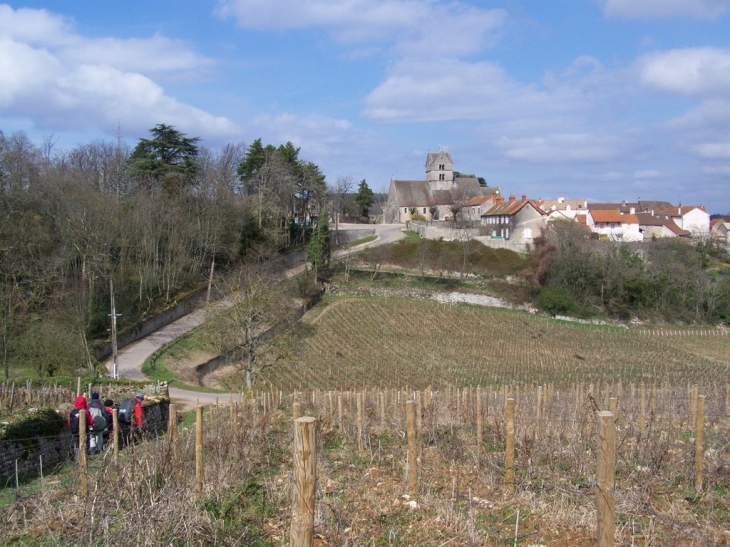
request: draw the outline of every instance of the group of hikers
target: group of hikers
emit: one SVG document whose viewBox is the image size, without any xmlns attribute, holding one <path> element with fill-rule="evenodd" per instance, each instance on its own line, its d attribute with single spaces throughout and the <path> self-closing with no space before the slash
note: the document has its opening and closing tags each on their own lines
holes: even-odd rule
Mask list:
<svg viewBox="0 0 730 547">
<path fill-rule="evenodd" d="M 101 402 L 99 393 L 95 392 L 91 394 L 91 401 L 87 404 L 86 398 L 82 395 L 77 396 L 74 403 L 74 408 L 71 412 L 67 422 L 71 432 L 75 447 L 79 447 L 80 425 L 80 413 L 86 414 L 86 452 L 92 454 L 100 454 L 104 448 L 105 440 L 113 434 L 113 421 L 112 412 L 115 404 L 111 398 Z M 142 393 L 138 393 L 132 398 L 124 399 L 117 407 L 117 417 L 123 443 L 127 445 L 140 439 L 144 429 L 144 421 L 142 403 L 144 397 Z"/>
</svg>

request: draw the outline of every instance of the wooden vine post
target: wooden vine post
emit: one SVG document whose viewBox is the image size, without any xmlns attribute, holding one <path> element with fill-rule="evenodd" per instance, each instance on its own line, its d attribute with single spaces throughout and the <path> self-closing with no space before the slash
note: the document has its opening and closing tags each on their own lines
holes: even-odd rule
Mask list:
<svg viewBox="0 0 730 547">
<path fill-rule="evenodd" d="M 409 399 L 406 403 L 407 440 L 408 438 L 408 481 L 409 489 L 412 495 L 416 495 L 418 488 L 417 461 L 415 422 L 415 402 Z"/>
<path fill-rule="evenodd" d="M 86 413 L 83 409 L 78 412 L 79 422 L 79 433 L 78 456 L 80 479 L 80 492 L 82 497 L 88 497 L 88 491 L 87 460 L 86 456 L 87 436 L 87 426 Z"/>
<path fill-rule="evenodd" d="M 342 393 L 338 391 L 337 402 L 337 422 L 338 428 L 341 434 L 343 431 L 343 400 Z"/>
<path fill-rule="evenodd" d="M 295 401 L 292 405 L 292 414 L 293 420 L 295 420 L 301 417 L 301 403 L 297 401 Z"/>
<path fill-rule="evenodd" d="M 309 547 L 313 546 L 314 534 L 315 490 L 316 480 L 316 418 L 305 416 L 295 420 L 294 447 L 294 480 L 292 494 L 292 518 L 290 532 L 290 547 Z"/>
<path fill-rule="evenodd" d="M 113 460 L 114 464 L 118 464 L 121 438 L 120 437 L 120 430 L 118 416 L 118 409 L 114 408 L 112 411 L 112 427 L 114 448 L 113 449 Z"/>
<path fill-rule="evenodd" d="M 363 435 L 363 397 L 362 393 L 357 393 L 356 396 L 357 422 L 357 435 L 358 439 L 357 442 L 359 452 L 363 449 L 362 441 Z"/>
<path fill-rule="evenodd" d="M 195 443 L 196 465 L 195 498 L 199 499 L 202 493 L 203 487 L 203 407 L 199 405 L 196 409 L 196 434 Z"/>
<path fill-rule="evenodd" d="M 703 457 L 704 451 L 703 446 L 705 411 L 705 395 L 699 395 L 697 398 L 697 407 L 695 445 L 695 490 L 698 492 L 702 490 L 703 486 Z"/>
<path fill-rule="evenodd" d="M 476 430 L 477 448 L 476 452 L 477 458 L 477 463 L 479 464 L 481 449 L 483 442 L 483 419 L 482 396 L 481 389 L 478 385 L 477 389 L 476 400 L 476 424 L 477 432 Z"/>
<path fill-rule="evenodd" d="M 610 411 L 602 411 L 597 413 L 598 421 L 597 427 L 598 449 L 596 480 L 597 525 L 598 547 L 614 547 L 614 499 L 615 465 L 616 434 L 614 416 Z"/>
<path fill-rule="evenodd" d="M 646 390 L 644 382 L 641 382 L 640 387 L 640 412 L 639 429 L 641 438 L 645 438 L 647 433 L 646 426 Z"/>
<path fill-rule="evenodd" d="M 174 460 L 177 460 L 179 451 L 178 438 L 178 425 L 177 410 L 175 404 L 170 404 L 169 409 L 168 431 L 169 441 L 171 445 Z"/>
<path fill-rule="evenodd" d="M 505 481 L 507 488 L 510 492 L 514 491 L 515 482 L 514 471 L 515 430 L 514 420 L 515 408 L 515 398 L 508 398 L 506 401 L 506 435 L 505 458 Z"/>
</svg>

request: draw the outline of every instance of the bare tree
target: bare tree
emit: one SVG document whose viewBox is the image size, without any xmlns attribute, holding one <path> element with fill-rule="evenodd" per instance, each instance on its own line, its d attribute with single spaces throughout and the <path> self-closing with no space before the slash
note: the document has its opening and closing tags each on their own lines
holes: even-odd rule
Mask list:
<svg viewBox="0 0 730 547">
<path fill-rule="evenodd" d="M 332 214 L 335 226 L 335 236 L 334 243 L 339 246 L 339 223 L 340 215 L 344 212 L 345 198 L 352 190 L 354 183 L 352 176 L 339 176 L 334 185 L 328 188 L 328 192 L 332 203 Z"/>
<path fill-rule="evenodd" d="M 277 281 L 269 268 L 258 264 L 250 264 L 244 266 L 226 280 L 222 290 L 229 295 L 232 305 L 228 310 L 212 305 L 209 309 L 209 318 L 203 331 L 209 341 L 221 354 L 233 353 L 240 357 L 237 365 L 245 375 L 245 382 L 248 389 L 252 387 L 257 373 L 262 372 L 257 360 L 261 345 L 265 342 L 267 332 L 289 317 L 290 306 L 282 287 Z"/>
<path fill-rule="evenodd" d="M 458 215 L 462 213 L 463 206 L 468 200 L 474 197 L 472 193 L 459 186 L 454 186 L 451 191 L 452 200 L 451 201 L 450 210 L 452 214 L 452 223 L 456 224 Z"/>
<path fill-rule="evenodd" d="M 461 253 L 461 266 L 460 275 L 461 279 L 465 279 L 468 275 L 468 266 L 470 257 L 473 253 L 475 248 L 478 244 L 474 239 L 478 232 L 476 228 L 464 225 L 464 227 L 458 230 L 458 237 Z"/>
</svg>

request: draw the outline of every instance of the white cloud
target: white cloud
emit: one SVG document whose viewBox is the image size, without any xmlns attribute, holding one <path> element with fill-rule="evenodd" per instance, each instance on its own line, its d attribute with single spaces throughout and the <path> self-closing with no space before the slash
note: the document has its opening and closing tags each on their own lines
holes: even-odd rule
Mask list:
<svg viewBox="0 0 730 547">
<path fill-rule="evenodd" d="M 711 159 L 730 160 L 730 142 L 715 142 L 711 143 L 704 143 L 693 146 L 692 151 L 696 153 L 700 157 L 706 159 Z"/>
<path fill-rule="evenodd" d="M 638 63 L 641 82 L 645 85 L 656 89 L 689 95 L 724 94 L 730 93 L 730 50 L 706 47 L 704 48 L 694 48 L 678 49 L 650 54 L 641 58 Z"/>
<path fill-rule="evenodd" d="M 720 166 L 709 166 L 703 167 L 703 173 L 711 175 L 730 175 L 730 165 L 722 165 Z"/>
<path fill-rule="evenodd" d="M 497 146 L 503 151 L 504 155 L 512 159 L 534 162 L 544 162 L 548 163 L 569 161 L 586 162 L 606 161 L 618 157 L 618 144 L 613 138 L 589 134 L 555 134 L 544 137 L 516 138 L 512 139 L 504 137 L 497 142 Z"/>
<path fill-rule="evenodd" d="M 113 128 L 122 123 L 126 129 L 142 132 L 155 123 L 169 123 L 184 128 L 184 132 L 202 135 L 234 135 L 235 125 L 226 118 L 213 115 L 170 97 L 150 76 L 156 73 L 180 73 L 209 65 L 210 61 L 185 47 L 182 43 L 159 36 L 143 39 L 124 40 L 113 38 L 89 39 L 73 32 L 71 21 L 42 10 L 22 9 L 14 10 L 6 5 L 0 6 L 0 115 L 30 118 L 37 128 L 63 131 L 68 129 Z"/>
<path fill-rule="evenodd" d="M 634 172 L 633 176 L 637 179 L 644 178 L 658 178 L 662 176 L 661 172 L 657 170 L 639 170 Z"/>
<path fill-rule="evenodd" d="M 604 181 L 612 181 L 621 180 L 627 177 L 624 173 L 612 171 L 613 172 L 608 172 L 598 175 L 598 179 Z"/>
<path fill-rule="evenodd" d="M 683 130 L 699 130 L 706 131 L 713 128 L 719 131 L 725 132 L 730 129 L 730 101 L 724 100 L 708 100 L 703 102 L 683 115 L 671 120 L 668 125 L 671 128 Z"/>
<path fill-rule="evenodd" d="M 716 17 L 727 9 L 730 0 L 604 0 L 604 13 L 609 16 L 614 16 L 632 18 L 646 18 L 682 16 L 690 16 L 702 18 Z"/>
<path fill-rule="evenodd" d="M 519 113 L 525 116 L 547 109 L 554 112 L 558 104 L 552 103 L 548 94 L 534 86 L 525 86 L 511 80 L 500 66 L 490 62 L 469 63 L 461 61 L 444 59 L 437 62 L 406 60 L 395 65 L 384 82 L 371 92 L 367 98 L 364 114 L 371 118 L 387 121 L 416 121 L 420 122 L 465 119 L 508 119 Z"/>
<path fill-rule="evenodd" d="M 0 35 L 5 39 L 28 45 L 36 49 L 46 49 L 59 59 L 70 64 L 102 64 L 112 66 L 121 70 L 152 74 L 204 68 L 212 65 L 213 61 L 192 51 L 183 41 L 170 39 L 160 35 L 155 35 L 148 38 L 137 38 L 121 39 L 109 37 L 95 38 L 87 38 L 75 33 L 71 19 L 50 13 L 45 10 L 23 9 L 14 10 L 6 5 L 0 5 Z"/>
<path fill-rule="evenodd" d="M 489 42 L 493 34 L 504 23 L 506 12 L 498 9 L 486 10 L 455 1 L 447 2 L 431 0 L 284 0 L 277 2 L 266 0 L 220 0 L 215 12 L 221 17 L 235 19 L 238 25 L 245 28 L 266 29 L 300 29 L 313 27 L 329 29 L 337 41 L 348 43 L 374 43 L 391 42 L 399 53 L 465 54 L 477 51 Z"/>
</svg>

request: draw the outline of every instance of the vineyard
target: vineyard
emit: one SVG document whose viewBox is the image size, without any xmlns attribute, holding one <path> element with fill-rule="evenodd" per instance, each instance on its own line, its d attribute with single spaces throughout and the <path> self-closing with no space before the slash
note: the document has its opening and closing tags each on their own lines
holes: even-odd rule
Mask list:
<svg viewBox="0 0 730 547">
<path fill-rule="evenodd" d="M 16 488 L 13 499 L 0 498 L 3 545 L 288 545 L 292 514 L 293 430 L 291 414 L 315 416 L 314 545 L 549 546 L 587 546 L 596 544 L 597 410 L 611 407 L 616 431 L 614 504 L 615 538 L 617 545 L 727 545 L 730 510 L 730 422 L 727 384 L 717 384 L 718 397 L 704 394 L 696 385 L 680 388 L 633 382 L 595 385 L 516 384 L 512 386 L 413 391 L 407 390 L 312 391 L 289 394 L 269 390 L 229 403 L 197 409 L 197 423 L 171 421 L 169 434 L 122 451 L 117 462 L 111 451 L 90 460 L 88 481 L 73 467 Z"/>
<path fill-rule="evenodd" d="M 326 298 L 288 332 L 270 341 L 259 358 L 265 365 L 254 391 L 243 394 L 233 375 L 223 380 L 233 393 L 220 396 L 221 404 L 197 409 L 196 422 L 171 420 L 168 433 L 121 451 L 117 462 L 110 452 L 89 460 L 87 490 L 81 490 L 82 471 L 71 464 L 47 476 L 0 490 L 0 524 L 5 532 L 0 545 L 287 545 L 297 504 L 292 501 L 297 465 L 293 416 L 314 416 L 313 545 L 323 546 L 595 546 L 600 532 L 597 504 L 603 483 L 598 462 L 603 443 L 599 438 L 607 419 L 616 436 L 610 459 L 615 465 L 609 508 L 616 545 L 657 546 L 727 545 L 730 541 L 730 335 L 722 329 L 648 329 L 560 320 L 508 309 L 442 304 L 426 299 L 350 295 Z"/>
<path fill-rule="evenodd" d="M 353 388 L 407 386 L 418 389 L 474 385 L 498 385 L 529 382 L 628 382 L 639 380 L 686 386 L 688 382 L 706 385 L 730 374 L 730 337 L 727 331 L 715 329 L 657 331 L 563 321 L 508 309 L 442 304 L 427 300 L 372 297 L 328 298 L 309 312 L 295 328 L 269 345 L 260 360 L 274 365 L 264 370 L 259 382 L 270 389 L 289 391 L 300 389 L 349 389 Z M 240 390 L 234 375 L 226 384 L 235 391 Z"/>
</svg>

